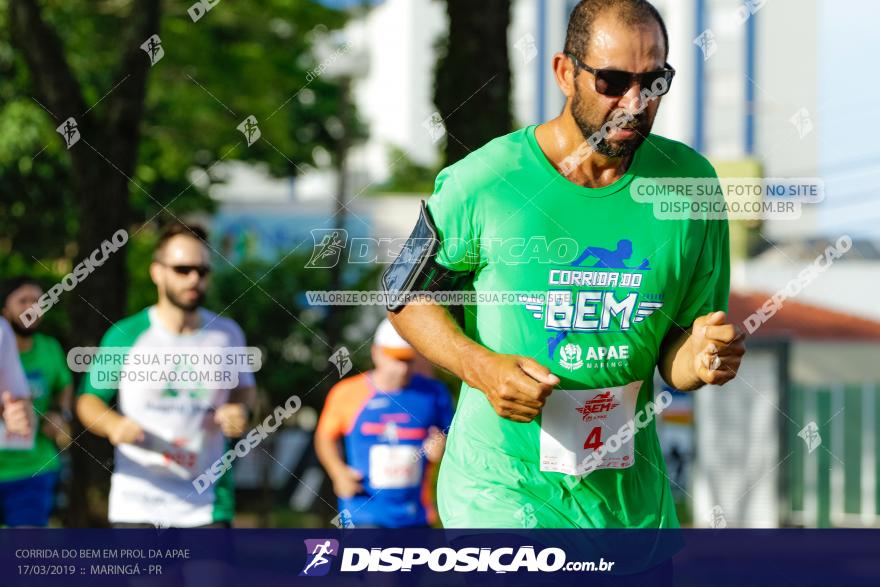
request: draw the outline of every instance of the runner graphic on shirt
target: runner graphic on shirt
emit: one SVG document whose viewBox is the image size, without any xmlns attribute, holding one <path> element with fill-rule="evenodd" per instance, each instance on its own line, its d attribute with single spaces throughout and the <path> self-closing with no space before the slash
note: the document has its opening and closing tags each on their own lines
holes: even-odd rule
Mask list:
<svg viewBox="0 0 880 587">
<path fill-rule="evenodd" d="M 640 265 L 634 268 L 627 265 L 625 261 L 632 256 L 633 248 L 632 241 L 627 239 L 622 239 L 618 241 L 616 250 L 611 250 L 599 247 L 587 247 L 579 257 L 571 263 L 571 266 L 578 267 L 586 260 L 591 257 L 595 257 L 598 261 L 594 264 L 587 267 L 599 268 L 618 269 L 626 269 L 630 268 L 642 270 L 651 270 L 650 264 L 647 258 L 643 259 Z"/>
</svg>

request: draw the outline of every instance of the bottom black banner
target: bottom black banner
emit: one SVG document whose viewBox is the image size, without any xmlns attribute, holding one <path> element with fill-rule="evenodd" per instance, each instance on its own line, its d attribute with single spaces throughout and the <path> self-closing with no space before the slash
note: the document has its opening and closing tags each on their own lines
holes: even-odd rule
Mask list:
<svg viewBox="0 0 880 587">
<path fill-rule="evenodd" d="M 368 529 L 332 530 L 243 530 L 199 529 L 113 530 L 93 529 L 33 530 L 0 530 L 0 583 L 5 586 L 67 585 L 210 586 L 273 586 L 472 585 L 529 585 L 754 585 L 781 586 L 880 585 L 880 532 L 871 530 L 664 530 L 390 530 Z"/>
</svg>

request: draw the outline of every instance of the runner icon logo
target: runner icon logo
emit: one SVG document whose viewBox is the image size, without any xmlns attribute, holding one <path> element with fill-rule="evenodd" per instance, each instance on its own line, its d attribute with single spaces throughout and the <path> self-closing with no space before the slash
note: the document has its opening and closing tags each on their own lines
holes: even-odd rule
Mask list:
<svg viewBox="0 0 880 587">
<path fill-rule="evenodd" d="M 333 539 L 304 539 L 307 555 L 307 559 L 304 567 L 299 576 L 308 576 L 310 577 L 327 575 L 331 566 L 332 560 L 336 558 L 339 552 L 339 544 L 337 540 Z"/>
<path fill-rule="evenodd" d="M 336 266 L 339 262 L 348 240 L 348 232 L 344 229 L 312 229 L 311 234 L 314 242 L 312 255 L 304 267 L 311 269 L 328 269 Z"/>
</svg>

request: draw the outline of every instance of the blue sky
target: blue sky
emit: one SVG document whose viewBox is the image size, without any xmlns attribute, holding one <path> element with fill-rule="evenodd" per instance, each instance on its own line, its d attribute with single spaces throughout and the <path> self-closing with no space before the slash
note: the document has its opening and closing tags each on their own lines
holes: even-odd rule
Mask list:
<svg viewBox="0 0 880 587">
<path fill-rule="evenodd" d="M 819 74 L 818 111 L 815 116 L 819 142 L 820 174 L 826 180 L 827 198 L 821 214 L 821 227 L 834 234 L 850 233 L 880 240 L 880 130 L 880 34 L 877 27 L 880 22 L 880 3 L 875 0 L 819 0 Z"/>
</svg>

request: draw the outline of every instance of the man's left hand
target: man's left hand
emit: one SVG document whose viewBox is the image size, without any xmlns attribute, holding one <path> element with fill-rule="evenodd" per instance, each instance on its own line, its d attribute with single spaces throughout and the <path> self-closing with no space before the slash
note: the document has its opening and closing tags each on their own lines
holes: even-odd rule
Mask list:
<svg viewBox="0 0 880 587">
<path fill-rule="evenodd" d="M 737 374 L 745 349 L 745 334 L 741 329 L 727 321 L 727 315 L 723 312 L 717 311 L 698 318 L 694 321 L 689 342 L 693 359 L 693 366 L 695 374 L 703 383 L 721 385 L 733 379 Z"/>
<path fill-rule="evenodd" d="M 65 449 L 71 444 L 73 440 L 70 433 L 70 427 L 60 413 L 52 411 L 45 413 L 41 428 L 44 435 L 53 440 L 59 449 Z"/>
<path fill-rule="evenodd" d="M 214 419 L 215 423 L 219 425 L 224 435 L 230 438 L 237 438 L 243 436 L 246 430 L 248 417 L 245 405 L 241 403 L 228 403 L 217 408 Z"/>
</svg>

